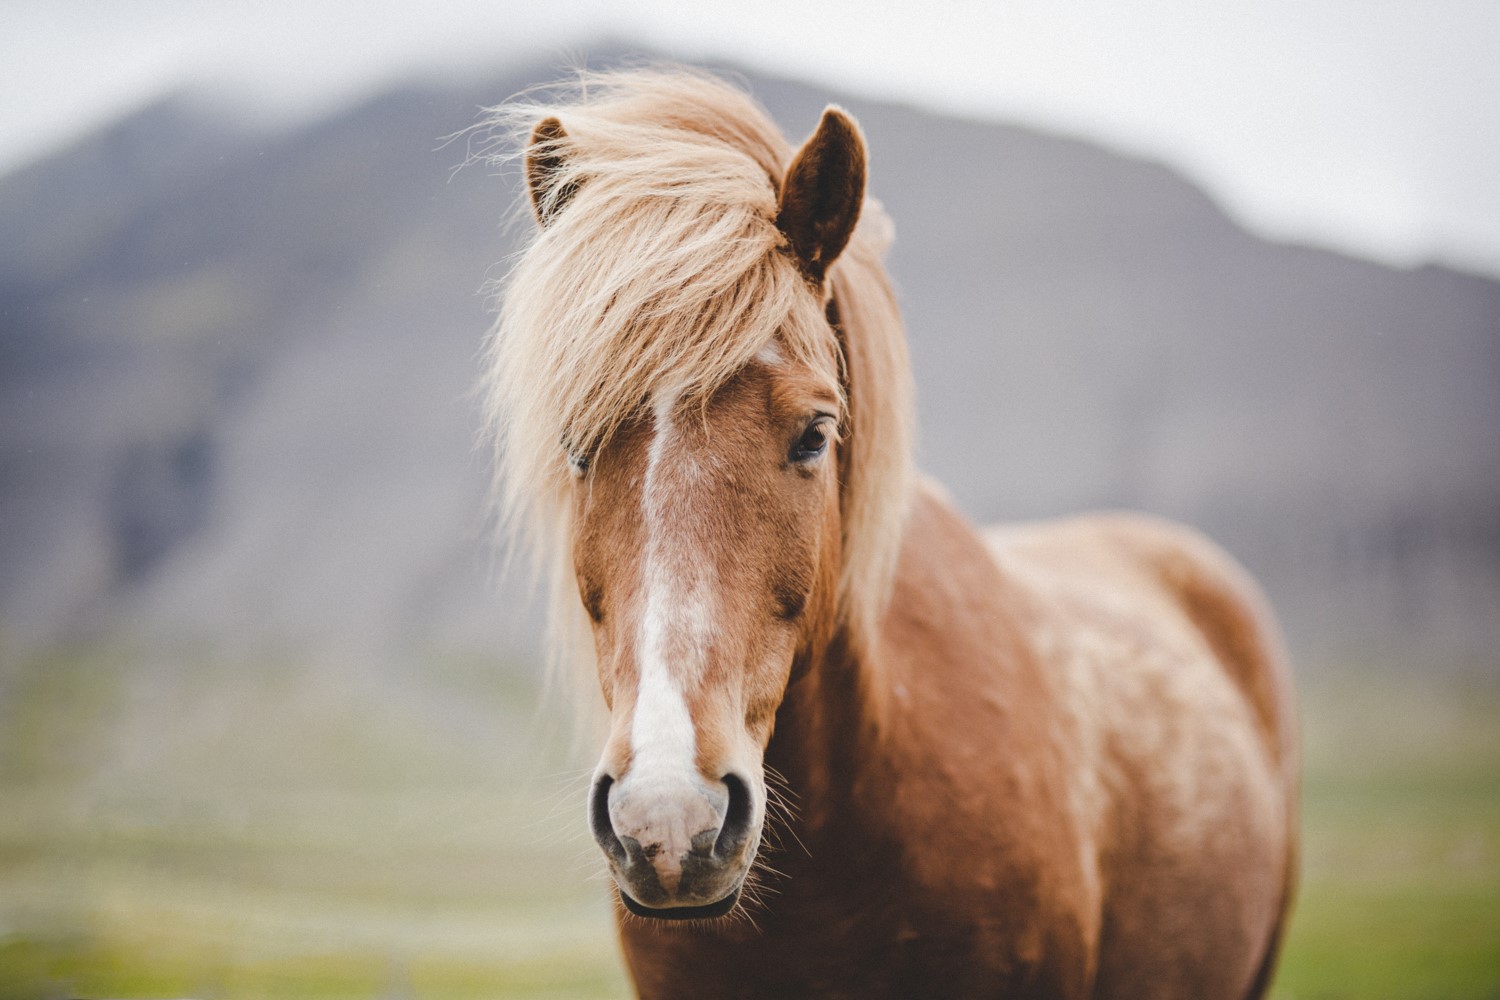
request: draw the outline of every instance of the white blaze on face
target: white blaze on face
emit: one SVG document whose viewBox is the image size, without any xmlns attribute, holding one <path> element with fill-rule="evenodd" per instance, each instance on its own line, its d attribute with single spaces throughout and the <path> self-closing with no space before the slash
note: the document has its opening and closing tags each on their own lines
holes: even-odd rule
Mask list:
<svg viewBox="0 0 1500 1000">
<path fill-rule="evenodd" d="M 678 475 L 692 477 L 691 459 L 674 449 L 675 430 L 671 418 L 677 396 L 664 393 L 654 407 L 655 426 L 641 495 L 647 536 L 643 577 L 645 604 L 636 645 L 639 684 L 631 728 L 632 780 L 636 787 L 696 780 L 696 742 L 693 724 L 683 693 L 684 683 L 694 679 L 704 665 L 712 629 L 712 595 L 703 553 L 695 551 L 685 536 L 680 499 L 675 504 L 665 481 L 669 468 Z"/>
</svg>

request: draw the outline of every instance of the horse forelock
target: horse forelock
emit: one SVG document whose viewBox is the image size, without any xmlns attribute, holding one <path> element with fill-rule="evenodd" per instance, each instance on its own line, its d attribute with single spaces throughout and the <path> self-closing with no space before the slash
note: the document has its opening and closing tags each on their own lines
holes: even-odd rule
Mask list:
<svg viewBox="0 0 1500 1000">
<path fill-rule="evenodd" d="M 909 486 L 909 404 L 904 339 L 879 261 L 890 225 L 873 203 L 831 280 L 841 296 L 865 300 L 843 310 L 845 328 L 836 341 L 775 223 L 777 186 L 792 149 L 750 97 L 716 78 L 688 71 L 637 71 L 587 76 L 568 99 L 542 105 L 520 101 L 497 111 L 495 121 L 517 132 L 544 115 L 557 116 L 567 134 L 559 148 L 557 186 L 569 190 L 568 202 L 535 237 L 504 282 L 501 312 L 489 349 L 486 385 L 488 424 L 495 438 L 497 498 L 508 530 L 525 536 L 553 573 L 553 649 L 589 652 L 579 620 L 571 562 L 568 451 L 585 456 L 662 397 L 704 400 L 768 347 L 860 397 L 844 417 L 855 434 L 846 487 L 845 564 L 840 587 L 847 618 L 869 628 L 888 588 Z"/>
</svg>

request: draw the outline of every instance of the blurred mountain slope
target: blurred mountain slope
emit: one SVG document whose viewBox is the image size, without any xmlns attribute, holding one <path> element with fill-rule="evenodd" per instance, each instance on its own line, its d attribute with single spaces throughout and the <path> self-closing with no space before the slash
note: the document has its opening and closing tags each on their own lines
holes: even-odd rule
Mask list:
<svg viewBox="0 0 1500 1000">
<path fill-rule="evenodd" d="M 520 65 L 484 81 L 404 87 L 318 122 L 279 134 L 242 132 L 201 101 L 178 97 L 134 115 L 67 152 L 0 181 L 0 640 L 40 643 L 98 632 L 252 646 L 309 645 L 350 655 L 389 649 L 534 649 L 536 630 L 524 580 L 496 590 L 485 541 L 485 467 L 472 394 L 488 313 L 480 290 L 512 249 L 515 178 L 457 166 L 464 147 L 439 140 L 473 123 L 478 108 L 552 74 Z M 1222 539 L 1261 576 L 1304 649 L 1406 649 L 1481 656 L 1500 639 L 1500 283 L 1438 268 L 1404 271 L 1249 237 L 1176 173 L 1073 141 L 1006 126 L 958 121 L 769 80 L 749 83 L 795 139 L 831 98 L 855 111 L 872 144 L 872 190 L 897 222 L 891 265 L 906 311 L 921 400 L 922 461 L 977 519 L 1042 516 L 1097 506 L 1141 507 L 1196 523 Z"/>
</svg>

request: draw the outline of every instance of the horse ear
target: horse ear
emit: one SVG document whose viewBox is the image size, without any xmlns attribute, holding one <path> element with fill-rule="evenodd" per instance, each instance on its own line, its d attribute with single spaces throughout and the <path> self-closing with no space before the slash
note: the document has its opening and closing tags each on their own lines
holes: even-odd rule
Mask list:
<svg viewBox="0 0 1500 1000">
<path fill-rule="evenodd" d="M 537 123 L 531 134 L 525 156 L 525 172 L 533 211 L 539 226 L 543 228 L 549 225 L 566 206 L 578 189 L 576 181 L 559 182 L 565 171 L 566 159 L 564 148 L 568 137 L 558 117 L 548 117 Z"/>
<path fill-rule="evenodd" d="M 864 140 L 854 120 L 840 108 L 828 106 L 817 129 L 796 154 L 783 181 L 778 206 L 777 226 L 787 238 L 808 278 L 820 284 L 830 266 L 845 247 L 858 220 L 863 202 L 866 176 L 866 154 Z"/>
</svg>

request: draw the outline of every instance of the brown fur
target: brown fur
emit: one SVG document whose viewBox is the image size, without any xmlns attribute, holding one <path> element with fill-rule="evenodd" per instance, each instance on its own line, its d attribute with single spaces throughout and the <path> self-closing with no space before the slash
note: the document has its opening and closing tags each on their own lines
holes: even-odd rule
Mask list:
<svg viewBox="0 0 1500 1000">
<path fill-rule="evenodd" d="M 606 391 L 638 401 L 583 419 L 567 406 L 552 414 L 556 436 L 539 429 L 508 453 L 544 468 L 587 440 L 574 476 L 530 485 L 565 497 L 559 547 L 586 614 L 612 728 L 598 769 L 591 816 L 623 901 L 620 930 L 627 963 L 641 997 L 1161 997 L 1245 1000 L 1265 993 L 1295 874 L 1296 753 L 1289 674 L 1263 601 L 1240 568 L 1188 530 L 1127 514 L 990 530 L 981 537 L 931 486 L 910 486 L 909 377 L 898 316 L 879 265 L 868 205 L 844 254 L 838 253 L 861 211 L 863 144 L 851 120 L 833 111 L 796 157 L 784 153 L 779 202 L 755 194 L 754 211 L 777 226 L 798 262 L 787 262 L 773 240 L 747 275 L 779 290 L 784 267 L 827 282 L 800 282 L 792 323 L 754 341 L 703 318 L 703 336 L 727 345 L 733 361 L 710 370 L 694 345 L 657 353 L 637 340 L 692 336 L 692 327 L 657 321 L 611 327 L 605 362 L 585 354 L 529 373 L 545 384 L 519 420 L 543 429 L 546 400 L 593 404 L 589 378 L 636 378 Z M 618 268 L 605 232 L 589 236 L 591 204 L 604 219 L 681 219 L 672 213 L 700 210 L 719 218 L 711 204 L 608 208 L 616 197 L 587 132 L 620 126 L 597 112 L 584 129 L 542 128 L 543 156 L 568 139 L 595 171 L 542 160 L 541 183 L 579 185 L 532 255 L 585 246 L 603 269 Z M 669 94 L 671 128 L 695 121 L 687 91 L 704 90 L 703 137 L 763 153 L 765 122 L 701 77 L 622 84 L 622 108 Z M 558 329 L 514 331 L 520 317 L 540 318 L 540 306 L 520 308 L 505 324 L 530 346 L 498 355 L 497 401 L 524 389 L 519 359 L 543 357 Z M 668 920 L 748 897 L 727 917 L 675 923 Z M 836 423 L 828 453 L 806 451 L 822 422 Z M 770 798 L 781 781 L 789 806 L 778 820 Z M 806 327 L 810 308 L 836 322 Z M 524 299 L 551 287 L 522 281 Z"/>
</svg>

